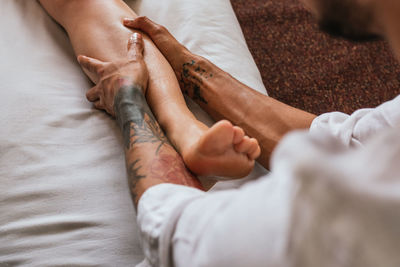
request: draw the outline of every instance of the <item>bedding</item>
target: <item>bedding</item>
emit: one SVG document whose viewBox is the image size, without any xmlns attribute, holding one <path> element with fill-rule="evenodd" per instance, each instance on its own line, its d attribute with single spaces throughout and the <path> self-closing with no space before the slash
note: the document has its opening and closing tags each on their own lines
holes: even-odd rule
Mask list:
<svg viewBox="0 0 400 267">
<path fill-rule="evenodd" d="M 0 7 L 0 119 L 2 124 L 0 132 L 0 266 L 133 266 L 144 259 L 138 236 L 135 213 L 128 189 L 121 137 L 116 123 L 104 113 L 94 109 L 85 98 L 85 91 L 92 86 L 77 63 L 66 33 L 46 14 L 36 0 L 1 0 Z M 187 0 L 126 1 L 138 14 L 147 16 L 170 29 L 172 33 L 192 51 L 205 57 L 246 84 L 262 93 L 266 93 L 258 70 L 250 54 L 229 0 L 207 0 L 201 1 Z M 188 105 L 198 118 L 208 124 L 214 123 L 198 106 L 189 101 Z M 258 164 L 248 179 L 255 179 L 266 172 Z M 219 183 L 214 190 L 241 185 L 236 182 Z"/>
</svg>

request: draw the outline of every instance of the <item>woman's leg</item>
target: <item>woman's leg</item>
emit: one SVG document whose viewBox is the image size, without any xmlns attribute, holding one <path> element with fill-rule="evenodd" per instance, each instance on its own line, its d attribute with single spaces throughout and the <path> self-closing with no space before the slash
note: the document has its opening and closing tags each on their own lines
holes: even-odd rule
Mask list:
<svg viewBox="0 0 400 267">
<path fill-rule="evenodd" d="M 243 132 L 239 127 L 234 127 L 227 121 L 218 123 L 210 129 L 196 119 L 188 109 L 185 102 L 175 75 L 170 65 L 148 37 L 144 35 L 145 48 L 144 55 L 150 74 L 149 85 L 146 96 L 154 114 L 170 140 L 183 157 L 185 162 L 192 171 L 200 175 L 207 175 L 211 174 L 223 176 L 239 177 L 247 174 L 252 169 L 258 148 L 256 141 L 244 136 Z M 41 4 L 54 19 L 64 27 L 68 34 L 76 54 L 80 54 L 106 61 L 115 61 L 126 57 L 127 51 L 127 41 L 133 32 L 123 26 L 122 22 L 125 17 L 133 18 L 137 16 L 122 0 L 40 0 Z M 94 83 L 96 77 L 90 77 Z"/>
</svg>

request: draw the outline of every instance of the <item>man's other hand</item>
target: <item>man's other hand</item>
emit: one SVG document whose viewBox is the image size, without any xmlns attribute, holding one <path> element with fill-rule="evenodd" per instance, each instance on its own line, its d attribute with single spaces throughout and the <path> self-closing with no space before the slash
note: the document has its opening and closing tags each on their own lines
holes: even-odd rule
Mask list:
<svg viewBox="0 0 400 267">
<path fill-rule="evenodd" d="M 94 106 L 99 109 L 104 110 L 111 115 L 115 117 L 114 108 L 114 98 L 120 88 L 126 85 L 135 85 L 141 88 L 144 94 L 147 88 L 149 76 L 146 64 L 143 59 L 143 54 L 144 46 L 142 36 L 135 32 L 130 38 L 128 42 L 128 51 L 126 60 L 115 62 L 103 62 L 99 60 L 82 55 L 78 56 L 78 61 L 82 67 L 91 73 L 97 76 L 99 81 L 97 85 L 88 90 L 86 96 L 89 101 L 94 103 Z"/>
</svg>

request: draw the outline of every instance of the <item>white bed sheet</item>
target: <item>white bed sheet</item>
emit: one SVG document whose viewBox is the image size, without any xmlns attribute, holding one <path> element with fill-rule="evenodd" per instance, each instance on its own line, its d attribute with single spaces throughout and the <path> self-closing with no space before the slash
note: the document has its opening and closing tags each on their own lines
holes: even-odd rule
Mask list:
<svg viewBox="0 0 400 267">
<path fill-rule="evenodd" d="M 132 266 L 142 261 L 143 257 L 137 234 L 135 214 L 128 189 L 120 134 L 115 122 L 105 114 L 96 110 L 85 100 L 85 92 L 91 85 L 78 65 L 66 34 L 55 22 L 51 20 L 35 0 L 1 0 L 0 5 L 0 169 L 0 266 Z M 241 81 L 261 92 L 266 93 L 260 75 L 248 50 L 238 23 L 228 0 L 146 0 L 128 2 L 138 14 L 145 15 L 168 27 L 175 36 L 194 52 L 206 57 Z M 192 103 L 188 103 L 196 115 L 208 124 L 212 123 L 209 117 Z M 265 171 L 258 166 L 249 179 L 259 176 Z"/>
</svg>

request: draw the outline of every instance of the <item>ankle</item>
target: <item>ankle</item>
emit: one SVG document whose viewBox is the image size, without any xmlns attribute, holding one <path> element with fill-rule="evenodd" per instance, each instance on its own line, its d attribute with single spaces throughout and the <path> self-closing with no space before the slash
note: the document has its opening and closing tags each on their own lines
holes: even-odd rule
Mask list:
<svg viewBox="0 0 400 267">
<path fill-rule="evenodd" d="M 203 135 L 208 128 L 201 124 L 199 124 L 197 120 L 195 123 L 191 122 L 185 124 L 181 124 L 174 128 L 170 133 L 170 139 L 178 151 L 182 156 L 185 160 L 187 153 L 191 151 L 193 147 L 199 140 Z"/>
</svg>

